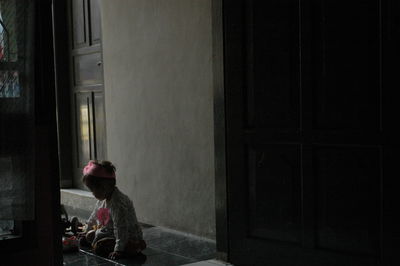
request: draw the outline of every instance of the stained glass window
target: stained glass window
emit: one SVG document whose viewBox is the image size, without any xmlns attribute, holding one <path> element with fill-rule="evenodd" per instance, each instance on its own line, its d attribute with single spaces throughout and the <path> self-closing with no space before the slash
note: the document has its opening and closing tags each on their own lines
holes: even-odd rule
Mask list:
<svg viewBox="0 0 400 266">
<path fill-rule="evenodd" d="M 21 96 L 20 73 L 20 69 L 23 64 L 23 60 L 18 59 L 23 57 L 17 52 L 21 49 L 23 52 L 24 38 L 24 32 L 19 31 L 23 23 L 23 19 L 21 22 L 21 17 L 19 13 L 21 9 L 17 6 L 22 2 L 15 0 L 0 0 L 0 98 L 17 98 Z"/>
</svg>

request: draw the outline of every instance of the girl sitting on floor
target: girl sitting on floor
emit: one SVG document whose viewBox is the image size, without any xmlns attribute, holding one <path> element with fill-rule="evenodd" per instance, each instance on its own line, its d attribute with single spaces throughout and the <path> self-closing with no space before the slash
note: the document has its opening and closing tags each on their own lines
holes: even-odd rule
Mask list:
<svg viewBox="0 0 400 266">
<path fill-rule="evenodd" d="M 146 248 L 146 244 L 143 238 L 142 229 L 138 222 L 132 201 L 116 187 L 115 165 L 108 161 L 99 161 L 92 160 L 84 167 L 82 181 L 89 189 L 98 200 L 94 209 L 90 217 L 87 222 L 87 232 L 84 233 L 80 243 L 91 244 L 95 253 L 102 256 L 107 256 L 112 259 L 117 259 L 123 256 L 133 256 L 139 253 Z"/>
</svg>

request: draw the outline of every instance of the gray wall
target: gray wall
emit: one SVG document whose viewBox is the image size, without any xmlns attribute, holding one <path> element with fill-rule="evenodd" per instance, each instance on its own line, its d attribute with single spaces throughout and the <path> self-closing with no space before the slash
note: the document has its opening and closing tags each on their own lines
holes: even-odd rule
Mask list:
<svg viewBox="0 0 400 266">
<path fill-rule="evenodd" d="M 134 201 L 139 220 L 146 223 L 162 226 L 209 238 L 215 239 L 215 219 L 213 117 L 211 0 L 101 0 L 103 36 L 103 46 L 108 159 L 117 165 L 117 186 Z"/>
</svg>

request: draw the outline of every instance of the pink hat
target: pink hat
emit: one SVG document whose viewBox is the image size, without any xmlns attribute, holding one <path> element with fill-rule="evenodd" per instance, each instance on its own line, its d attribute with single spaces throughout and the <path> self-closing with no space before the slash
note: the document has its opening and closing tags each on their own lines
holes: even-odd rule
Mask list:
<svg viewBox="0 0 400 266">
<path fill-rule="evenodd" d="M 87 165 L 84 167 L 83 172 L 84 175 L 91 175 L 96 177 L 109 178 L 115 179 L 115 172 L 109 173 L 107 171 L 104 167 L 98 164 L 91 160 L 92 161 L 89 161 Z"/>
</svg>

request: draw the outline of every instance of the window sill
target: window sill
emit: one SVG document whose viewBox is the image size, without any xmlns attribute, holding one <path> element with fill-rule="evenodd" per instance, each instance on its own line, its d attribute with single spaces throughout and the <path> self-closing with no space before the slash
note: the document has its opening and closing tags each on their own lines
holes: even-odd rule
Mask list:
<svg viewBox="0 0 400 266">
<path fill-rule="evenodd" d="M 65 193 L 78 196 L 81 197 L 87 197 L 95 199 L 91 192 L 85 190 L 72 188 L 67 188 L 69 189 L 61 189 L 61 193 Z"/>
<path fill-rule="evenodd" d="M 97 201 L 91 192 L 80 189 L 60 189 L 61 199 L 61 204 L 64 206 L 69 218 L 74 216 L 78 217 L 78 219 L 82 221 L 86 221 L 89 217 Z"/>
<path fill-rule="evenodd" d="M 0 237 L 0 241 L 5 241 L 13 239 L 17 239 L 23 237 L 20 235 L 1 235 Z"/>
<path fill-rule="evenodd" d="M 16 234 L 4 234 L 0 236 L 0 253 L 4 252 L 4 254 L 11 251 L 13 252 L 23 250 L 31 249 L 37 245 L 37 237 L 34 232 L 35 226 L 35 221 L 16 221 L 18 233 Z"/>
</svg>

